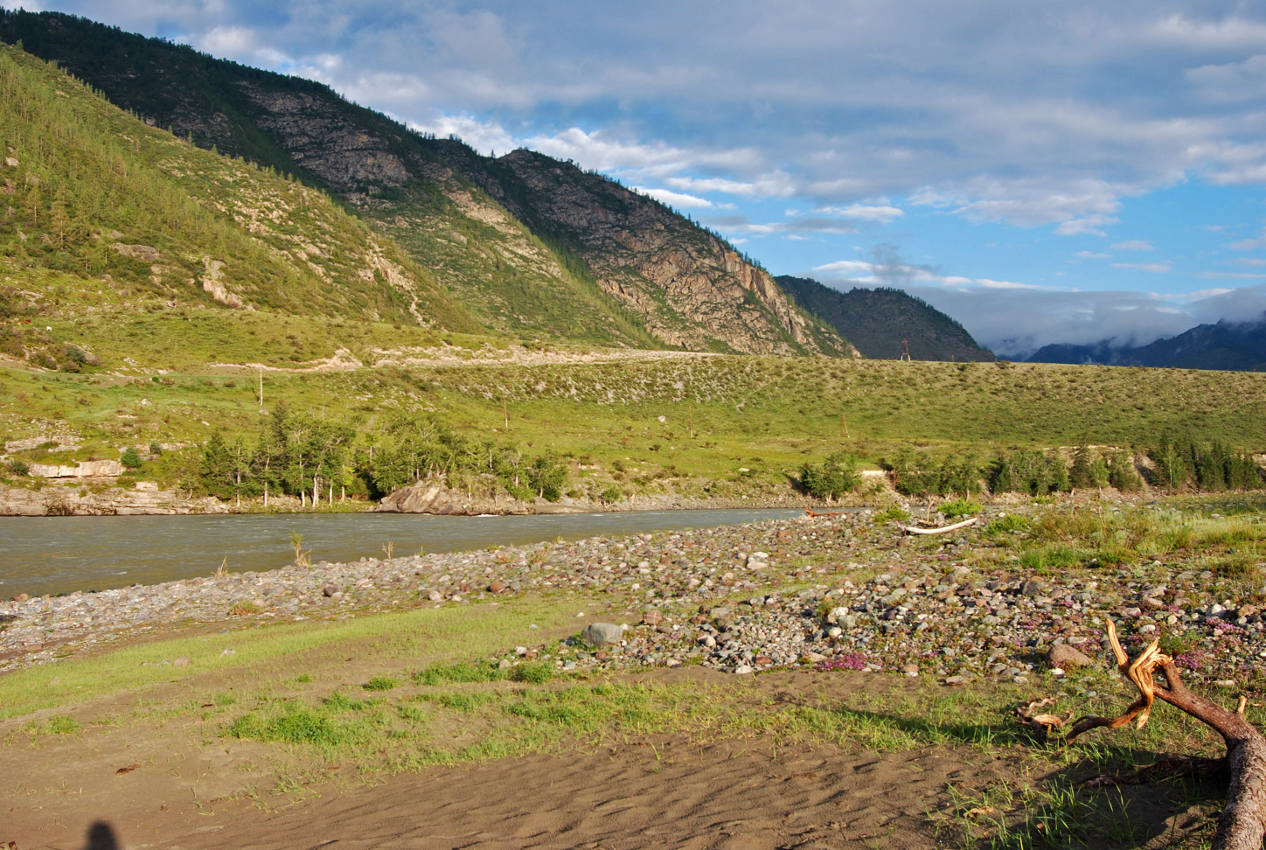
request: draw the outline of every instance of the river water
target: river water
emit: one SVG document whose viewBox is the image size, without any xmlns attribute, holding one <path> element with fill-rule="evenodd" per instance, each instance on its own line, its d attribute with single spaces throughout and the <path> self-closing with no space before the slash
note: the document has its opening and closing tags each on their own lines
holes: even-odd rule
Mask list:
<svg viewBox="0 0 1266 850">
<path fill-rule="evenodd" d="M 312 563 L 356 561 L 363 557 L 384 557 L 388 546 L 396 557 L 426 552 L 453 552 L 546 541 L 737 524 L 798 515 L 800 511 L 782 509 L 655 511 L 515 516 L 450 517 L 396 514 L 298 514 L 89 517 L 0 517 L 0 599 L 23 593 L 36 596 L 154 583 L 211 574 L 223 564 L 227 571 L 268 570 L 293 562 L 292 536 L 297 534 Z"/>
</svg>

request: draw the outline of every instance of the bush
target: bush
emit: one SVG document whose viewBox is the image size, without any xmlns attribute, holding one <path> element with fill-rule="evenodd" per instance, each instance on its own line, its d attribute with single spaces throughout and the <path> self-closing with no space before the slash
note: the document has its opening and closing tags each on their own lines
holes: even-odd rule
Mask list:
<svg viewBox="0 0 1266 850">
<path fill-rule="evenodd" d="M 14 459 L 8 462 L 7 467 L 10 473 L 17 476 L 25 476 L 29 474 L 29 465 L 24 461 L 18 459 Z"/>
<path fill-rule="evenodd" d="M 1123 492 L 1133 492 L 1141 489 L 1143 482 L 1137 471 L 1132 453 L 1122 448 L 1113 453 L 1109 466 L 1109 474 L 1108 481 L 1111 486 Z"/>
<path fill-rule="evenodd" d="M 857 458 L 850 454 L 842 451 L 831 454 L 820 464 L 806 464 L 802 466 L 799 479 L 799 484 L 802 490 L 813 498 L 823 500 L 832 500 L 856 489 L 862 480 L 857 471 Z"/>
<path fill-rule="evenodd" d="M 1109 468 L 1106 460 L 1098 456 L 1093 456 L 1088 447 L 1083 445 L 1076 449 L 1071 467 L 1068 472 L 1069 482 L 1072 488 L 1083 489 L 1102 487 L 1108 484 Z"/>
<path fill-rule="evenodd" d="M 142 465 L 142 461 L 137 451 L 134 447 L 129 447 L 123 454 L 121 458 L 121 463 L 126 469 L 133 470 L 140 468 Z"/>
<path fill-rule="evenodd" d="M 942 503 L 937 510 L 947 519 L 952 519 L 979 514 L 983 508 L 979 502 L 961 498 Z"/>
<path fill-rule="evenodd" d="M 989 469 L 990 488 L 994 493 L 1011 492 L 1026 493 L 1033 496 L 1044 496 L 1052 492 L 1062 492 L 1071 489 L 1068 470 L 1057 453 L 1048 457 L 1038 450 L 1015 450 L 1008 454 L 997 456 Z"/>
<path fill-rule="evenodd" d="M 981 492 L 981 468 L 976 458 L 971 454 L 963 455 L 951 454 L 938 464 L 926 455 L 917 455 L 908 449 L 903 449 L 891 463 L 885 463 L 886 468 L 892 471 L 895 489 L 902 494 L 914 496 L 939 495 L 956 495 L 964 497 Z"/>
</svg>

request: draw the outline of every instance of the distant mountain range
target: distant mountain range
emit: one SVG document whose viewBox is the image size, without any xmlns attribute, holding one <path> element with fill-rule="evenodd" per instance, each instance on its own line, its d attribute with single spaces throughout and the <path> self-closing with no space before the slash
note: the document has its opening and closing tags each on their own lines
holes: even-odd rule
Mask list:
<svg viewBox="0 0 1266 850">
<path fill-rule="evenodd" d="M 925 302 L 900 290 L 889 288 L 854 288 L 846 293 L 826 286 L 810 278 L 780 276 L 775 279 L 800 305 L 846 338 L 867 358 L 898 359 L 908 352 L 911 359 L 950 361 L 991 361 L 996 359 L 992 353 L 979 345 L 958 322 Z"/>
<path fill-rule="evenodd" d="M 1215 324 L 1202 324 L 1174 337 L 1160 339 L 1143 346 L 1118 346 L 1112 339 L 1086 345 L 1061 344 L 1044 346 L 1028 358 L 1029 362 L 1041 362 L 1071 364 L 1090 364 L 1246 371 L 1266 371 L 1266 314 L 1256 320 L 1240 323 L 1221 321 Z"/>
</svg>

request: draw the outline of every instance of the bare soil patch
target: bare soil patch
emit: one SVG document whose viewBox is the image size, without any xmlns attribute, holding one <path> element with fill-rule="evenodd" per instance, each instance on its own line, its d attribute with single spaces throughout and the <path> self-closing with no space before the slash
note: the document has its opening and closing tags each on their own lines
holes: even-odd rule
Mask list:
<svg viewBox="0 0 1266 850">
<path fill-rule="evenodd" d="M 957 809 L 994 786 L 1044 777 L 1026 776 L 1035 764 L 1024 747 L 939 746 L 884 752 L 822 744 L 789 747 L 758 736 L 724 740 L 693 740 L 679 735 L 635 738 L 601 747 L 428 769 L 391 776 L 359 777 L 352 765 L 332 765 L 285 793 L 259 790 L 275 786 L 265 745 L 220 736 L 223 716 L 189 711 L 143 719 L 149 704 L 167 704 L 173 694 L 164 689 L 139 700 L 132 696 L 98 704 L 90 714 L 76 712 L 83 728 L 67 735 L 32 731 L 31 722 L 47 727 L 54 717 L 9 724 L 0 753 L 0 840 L 22 848 L 309 848 L 572 848 L 814 848 L 963 846 L 965 835 Z M 730 682 L 737 700 L 809 701 L 821 706 L 848 706 L 862 689 L 897 701 L 915 684 L 894 676 L 796 671 L 740 679 L 693 668 L 660 672 L 658 678 Z M 1206 822 L 1180 794 L 1128 788 L 1134 818 L 1144 821 L 1136 846 L 1177 846 Z"/>
</svg>

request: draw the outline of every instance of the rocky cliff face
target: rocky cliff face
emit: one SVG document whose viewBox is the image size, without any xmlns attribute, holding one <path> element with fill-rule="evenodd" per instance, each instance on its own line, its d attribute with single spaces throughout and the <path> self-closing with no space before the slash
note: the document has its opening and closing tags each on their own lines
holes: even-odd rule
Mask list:
<svg viewBox="0 0 1266 850">
<path fill-rule="evenodd" d="M 571 164 L 520 149 L 493 162 L 475 163 L 470 176 L 487 192 L 537 232 L 576 251 L 585 260 L 604 292 L 642 319 L 651 335 L 665 344 L 696 350 L 718 349 L 761 354 L 819 353 L 836 355 L 854 352 L 841 340 L 811 327 L 812 321 L 789 300 L 768 273 L 748 263 L 721 240 L 654 201 L 598 175 L 586 173 Z"/>
</svg>

